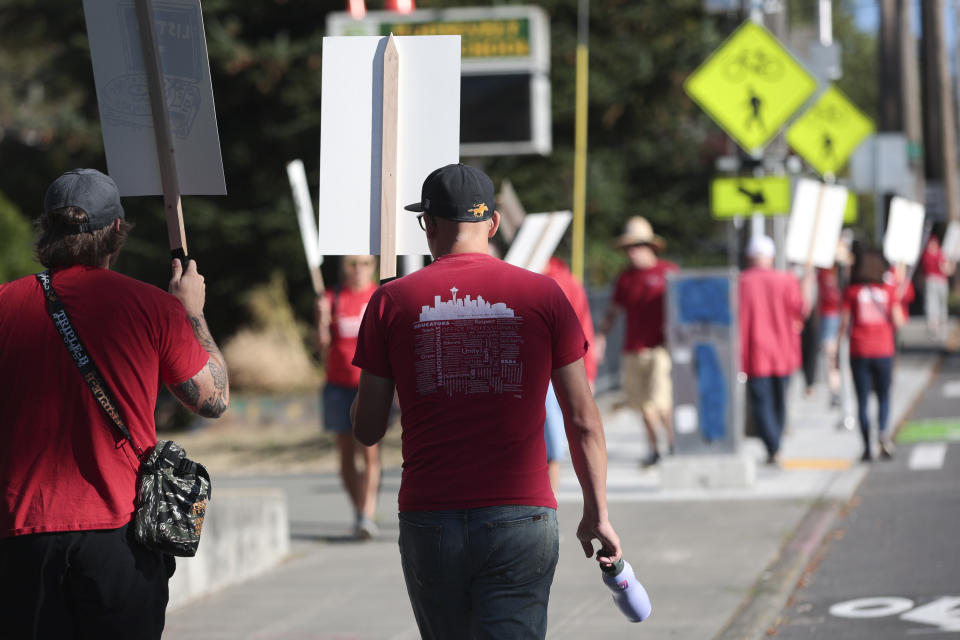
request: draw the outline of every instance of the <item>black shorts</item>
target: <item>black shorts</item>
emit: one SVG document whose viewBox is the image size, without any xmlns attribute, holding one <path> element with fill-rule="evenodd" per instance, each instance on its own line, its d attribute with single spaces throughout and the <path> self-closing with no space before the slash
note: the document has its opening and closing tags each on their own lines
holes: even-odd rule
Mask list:
<svg viewBox="0 0 960 640">
<path fill-rule="evenodd" d="M 130 538 L 127 526 L 111 530 L 32 534 L 0 539 L 0 635 L 14 639 L 104 639 L 159 640 L 163 629 L 168 595 L 168 581 L 175 568 L 174 557 L 147 549 Z"/>
</svg>

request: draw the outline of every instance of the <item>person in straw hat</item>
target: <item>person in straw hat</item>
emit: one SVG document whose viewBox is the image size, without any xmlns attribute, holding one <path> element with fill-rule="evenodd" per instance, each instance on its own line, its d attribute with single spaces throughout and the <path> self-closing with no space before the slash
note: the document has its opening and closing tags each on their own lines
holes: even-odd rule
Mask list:
<svg viewBox="0 0 960 640">
<path fill-rule="evenodd" d="M 606 336 L 621 313 L 626 316 L 621 373 L 622 385 L 629 405 L 641 414 L 649 443 L 649 453 L 640 463 L 645 467 L 655 465 L 661 458 L 657 430 L 662 429 L 666 438 L 669 452 L 673 453 L 671 359 L 664 345 L 664 297 L 667 273 L 678 270 L 677 264 L 657 257 L 666 244 L 662 238 L 654 234 L 650 224 L 644 217 L 636 216 L 628 219 L 623 233 L 615 242 L 616 246 L 625 251 L 630 264 L 618 277 L 612 299 L 602 320 L 597 338 L 597 353 L 600 358 L 605 353 Z"/>
</svg>

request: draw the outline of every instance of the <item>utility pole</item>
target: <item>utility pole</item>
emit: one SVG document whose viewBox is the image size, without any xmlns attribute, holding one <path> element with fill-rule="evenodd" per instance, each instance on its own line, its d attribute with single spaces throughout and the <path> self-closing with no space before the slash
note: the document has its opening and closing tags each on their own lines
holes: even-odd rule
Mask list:
<svg viewBox="0 0 960 640">
<path fill-rule="evenodd" d="M 909 166 L 913 172 L 914 182 L 913 199 L 918 202 L 923 202 L 925 198 L 925 180 L 923 154 L 924 147 L 921 102 L 920 76 L 918 56 L 918 43 L 914 30 L 913 12 L 911 8 L 912 3 L 907 0 L 896 0 L 897 8 L 896 23 L 900 25 L 900 59 L 901 91 L 903 103 L 903 129 L 907 137 Z"/>
<path fill-rule="evenodd" d="M 944 7 L 941 0 L 920 2 L 923 31 L 923 51 L 924 103 L 926 114 L 924 126 L 925 138 L 925 162 L 929 178 L 942 182 L 947 220 L 958 219 L 958 201 L 960 197 L 958 193 L 955 118 L 952 102 L 953 86 L 949 68 L 944 27 Z"/>
</svg>

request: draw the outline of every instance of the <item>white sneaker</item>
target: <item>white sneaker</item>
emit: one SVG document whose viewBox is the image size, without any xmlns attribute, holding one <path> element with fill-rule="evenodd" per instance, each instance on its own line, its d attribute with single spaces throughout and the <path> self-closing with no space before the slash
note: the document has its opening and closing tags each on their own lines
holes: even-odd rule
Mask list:
<svg viewBox="0 0 960 640">
<path fill-rule="evenodd" d="M 361 540 L 369 540 L 379 535 L 379 529 L 375 522 L 370 518 L 364 515 L 358 517 L 355 529 L 355 537 Z"/>
</svg>

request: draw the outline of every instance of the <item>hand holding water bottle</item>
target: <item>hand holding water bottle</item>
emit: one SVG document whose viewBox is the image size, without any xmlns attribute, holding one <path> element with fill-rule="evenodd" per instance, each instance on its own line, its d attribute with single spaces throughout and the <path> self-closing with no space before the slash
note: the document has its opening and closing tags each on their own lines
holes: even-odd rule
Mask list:
<svg viewBox="0 0 960 640">
<path fill-rule="evenodd" d="M 643 585 L 638 581 L 630 564 L 621 558 L 612 563 L 601 562 L 600 566 L 603 573 L 602 579 L 604 583 L 613 593 L 613 599 L 617 606 L 631 622 L 640 622 L 649 617 L 652 611 L 650 599 Z M 609 557 L 610 553 L 603 549 L 597 551 L 597 557 Z"/>
</svg>

